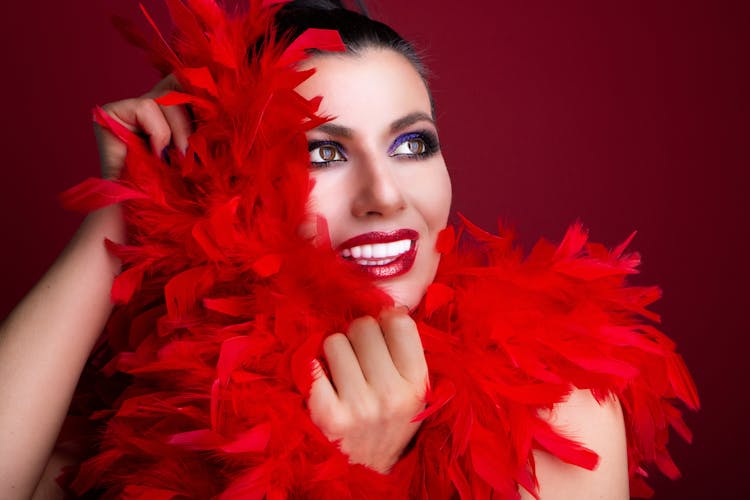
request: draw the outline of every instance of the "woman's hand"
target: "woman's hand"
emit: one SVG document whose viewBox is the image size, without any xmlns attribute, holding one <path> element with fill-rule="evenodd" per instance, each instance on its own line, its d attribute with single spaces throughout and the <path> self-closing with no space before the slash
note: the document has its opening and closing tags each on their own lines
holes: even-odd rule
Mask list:
<svg viewBox="0 0 750 500">
<path fill-rule="evenodd" d="M 342 452 L 349 457 L 350 462 L 361 464 L 386 474 L 396 462 L 420 426 L 420 422 L 412 422 L 413 418 L 424 409 L 424 399 L 428 381 L 428 371 L 420 338 L 415 323 L 404 310 L 395 309 L 384 312 L 377 321 L 371 317 L 362 317 L 352 322 L 347 335 L 336 333 L 326 338 L 323 347 L 332 378 L 332 384 L 317 361 L 313 373 L 314 378 L 308 402 L 312 420 L 330 441 L 337 442 Z"/>
<path fill-rule="evenodd" d="M 192 131 L 191 118 L 186 106 L 160 106 L 155 99 L 173 90 L 179 89 L 178 82 L 174 76 L 170 75 L 159 82 L 152 90 L 140 97 L 121 100 L 104 105 L 103 108 L 111 117 L 130 130 L 146 137 L 154 154 L 161 155 L 164 149 L 171 143 L 181 152 L 185 152 L 188 146 L 188 138 Z M 126 146 L 110 132 L 96 123 L 94 127 L 100 155 L 102 177 L 106 179 L 116 179 L 121 171 L 126 154 Z"/>
</svg>

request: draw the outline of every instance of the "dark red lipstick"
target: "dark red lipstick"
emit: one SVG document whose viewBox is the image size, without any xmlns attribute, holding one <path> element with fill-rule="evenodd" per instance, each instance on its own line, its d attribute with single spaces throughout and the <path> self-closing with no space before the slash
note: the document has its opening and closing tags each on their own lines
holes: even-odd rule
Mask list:
<svg viewBox="0 0 750 500">
<path fill-rule="evenodd" d="M 417 252 L 417 241 L 419 237 L 419 232 L 409 229 L 402 229 L 390 232 L 371 232 L 362 234 L 349 239 L 338 245 L 337 249 L 344 259 L 354 264 L 361 270 L 378 279 L 392 278 L 408 272 L 414 264 Z"/>
</svg>

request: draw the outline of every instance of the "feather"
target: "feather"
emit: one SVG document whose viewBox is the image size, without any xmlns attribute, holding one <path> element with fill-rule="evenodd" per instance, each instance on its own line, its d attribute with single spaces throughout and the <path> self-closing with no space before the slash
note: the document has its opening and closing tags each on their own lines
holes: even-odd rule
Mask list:
<svg viewBox="0 0 750 500">
<path fill-rule="evenodd" d="M 551 429 L 549 425 L 539 422 L 534 437 L 535 442 L 539 444 L 542 448 L 566 463 L 570 463 L 589 470 L 593 470 L 597 465 L 599 457 L 595 452 L 582 446 L 570 439 L 562 436 Z"/>
<path fill-rule="evenodd" d="M 425 295 L 425 313 L 429 316 L 436 310 L 448 304 L 453 298 L 455 294 L 453 289 L 441 283 L 432 283 L 428 288 Z"/>
<path fill-rule="evenodd" d="M 677 405 L 699 408 L 697 391 L 673 343 L 657 328 L 658 316 L 648 309 L 661 294 L 657 287 L 630 287 L 625 279 L 637 271 L 639 255 L 625 252 L 634 235 L 612 250 L 591 240 L 581 223 L 573 223 L 558 246 L 541 239 L 526 256 L 514 243 L 513 232 L 501 223 L 498 235 L 484 230 L 459 214 L 460 224 L 440 232 L 435 246 L 442 258 L 434 281 L 412 314 L 422 340 L 430 375 L 424 410 L 413 419 L 422 423 L 411 447 L 387 477 L 353 463 L 311 422 L 305 402 L 312 382 L 311 363 L 320 356 L 323 339 L 363 315 L 376 315 L 393 301 L 333 250 L 325 219 L 309 214 L 308 198 L 312 187 L 305 133 L 330 119 L 317 115 L 322 99 L 305 100 L 293 90 L 315 71 L 298 71 L 293 64 L 309 56 L 310 49 L 344 51 L 340 36 L 331 30 L 308 30 L 286 47 L 273 40 L 274 1 L 250 0 L 245 13 L 229 13 L 214 0 L 166 0 L 177 31 L 168 43 L 160 34 L 152 45 L 127 27 L 130 38 L 148 49 L 161 70 L 174 73 L 183 89 L 158 98 L 161 105 L 192 104 L 196 119 L 187 154 L 171 154 L 168 165 L 149 151 L 143 140 L 97 107 L 93 118 L 127 144 L 126 167 L 117 181 L 89 180 L 63 194 L 67 204 L 82 211 L 121 202 L 130 237 L 128 245 L 105 244 L 125 264 L 110 293 L 117 305 L 74 401 L 92 425 L 71 427 L 88 433 L 80 442 L 95 443 L 90 457 L 65 477 L 76 496 L 100 488 L 106 497 L 269 498 L 518 498 L 519 485 L 538 498 L 533 450 L 543 449 L 565 462 L 592 470 L 597 454 L 548 425 L 539 415 L 564 399 L 573 387 L 589 388 L 598 400 L 617 396 L 625 412 L 632 493 L 648 494 L 643 466 L 653 464 L 671 478 L 679 474 L 667 451 L 670 427 L 688 441 L 691 437 Z M 301 237 L 298 228 L 305 221 L 317 227 L 316 238 Z M 262 38 L 266 47 L 248 62 L 246 49 Z"/>
<path fill-rule="evenodd" d="M 442 254 L 446 254 L 451 251 L 455 242 L 456 235 L 454 227 L 449 225 L 444 229 L 440 231 L 437 238 L 435 247 L 438 252 Z"/>
<path fill-rule="evenodd" d="M 199 68 L 186 68 L 180 73 L 193 88 L 205 90 L 211 97 L 217 97 L 218 93 L 218 89 L 209 69 L 205 67 Z"/>
<path fill-rule="evenodd" d="M 271 435 L 271 426 L 267 423 L 254 426 L 247 431 L 240 434 L 237 438 L 230 442 L 221 446 L 221 450 L 227 453 L 240 453 L 261 452 L 265 450 L 269 442 Z"/>
<path fill-rule="evenodd" d="M 114 204 L 130 200 L 145 199 L 146 197 L 143 193 L 127 187 L 115 182 L 96 178 L 89 178 L 83 182 L 67 190 L 60 194 L 60 198 L 63 206 L 67 209 L 82 212 L 90 212 Z"/>
<path fill-rule="evenodd" d="M 338 32 L 334 30 L 330 30 L 310 28 L 297 37 L 284 51 L 276 63 L 279 66 L 283 67 L 291 65 L 307 58 L 309 49 L 333 52 L 344 52 L 346 48 Z"/>
</svg>

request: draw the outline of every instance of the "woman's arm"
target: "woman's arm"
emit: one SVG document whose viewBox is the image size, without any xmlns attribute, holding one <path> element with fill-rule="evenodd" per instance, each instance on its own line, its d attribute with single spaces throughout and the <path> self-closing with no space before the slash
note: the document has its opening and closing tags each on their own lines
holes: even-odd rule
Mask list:
<svg viewBox="0 0 750 500">
<path fill-rule="evenodd" d="M 598 466 L 592 471 L 565 463 L 546 452 L 537 450 L 534 453 L 536 471 L 539 483 L 539 493 L 542 500 L 570 499 L 625 500 L 629 498 L 629 485 L 626 437 L 623 416 L 619 401 L 615 397 L 599 404 L 589 390 L 575 389 L 566 401 L 560 403 L 545 417 L 553 426 L 597 453 L 599 457 Z M 532 500 L 532 495 L 519 487 L 522 500 Z"/>
<path fill-rule="evenodd" d="M 109 292 L 120 263 L 107 252 L 103 242 L 106 237 L 117 242 L 123 241 L 123 225 L 117 205 L 90 214 L 68 246 L 49 270 L 15 309 L 0 327 L 0 476 L 0 498 L 28 498 L 35 487 L 46 465 L 68 408 L 70 400 L 88 355 L 103 327 L 111 310 Z"/>
<path fill-rule="evenodd" d="M 0 472 L 0 499 L 30 498 L 42 474 L 56 476 L 61 466 L 53 460 L 48 466 L 48 461 L 84 364 L 111 311 L 110 288 L 120 268 L 120 262 L 108 253 L 104 245 L 105 238 L 120 243 L 125 241 L 124 226 L 119 206 L 109 206 L 89 215 L 63 253 L 0 327 Z M 129 129 L 146 136 L 156 155 L 171 143 L 185 151 L 191 126 L 187 110 L 180 106 L 162 108 L 153 99 L 176 87 L 175 78 L 167 77 L 143 97 L 114 102 L 103 107 L 107 113 Z M 99 127 L 95 127 L 103 177 L 116 179 L 124 162 L 126 147 L 111 134 Z"/>
</svg>

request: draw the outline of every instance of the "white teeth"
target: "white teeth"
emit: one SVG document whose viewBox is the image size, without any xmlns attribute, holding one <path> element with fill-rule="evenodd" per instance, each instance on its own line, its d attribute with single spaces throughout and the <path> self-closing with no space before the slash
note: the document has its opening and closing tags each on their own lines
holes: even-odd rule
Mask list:
<svg viewBox="0 0 750 500">
<path fill-rule="evenodd" d="M 391 242 L 383 246 L 384 255 L 382 256 L 389 255 L 397 255 L 402 253 L 401 248 L 400 242 Z"/>
<path fill-rule="evenodd" d="M 389 258 L 391 259 L 377 260 L 370 260 L 362 259 L 356 260 L 356 263 L 363 266 L 380 266 L 389 264 L 395 261 L 397 258 Z"/>
<path fill-rule="evenodd" d="M 357 261 L 358 264 L 365 265 L 384 265 L 389 263 L 402 254 L 410 250 L 413 241 L 408 239 L 387 243 L 369 244 L 356 246 L 342 250 L 341 255 L 345 258 L 351 258 Z M 376 260 L 363 260 L 365 259 L 378 259 Z"/>
</svg>

